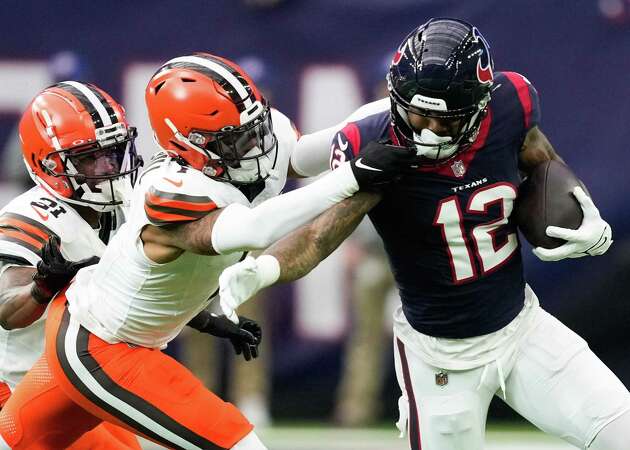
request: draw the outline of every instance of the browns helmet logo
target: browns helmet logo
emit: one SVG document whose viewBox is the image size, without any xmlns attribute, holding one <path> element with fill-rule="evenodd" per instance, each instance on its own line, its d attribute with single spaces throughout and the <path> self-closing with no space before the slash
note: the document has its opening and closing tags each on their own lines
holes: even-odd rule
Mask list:
<svg viewBox="0 0 630 450">
<path fill-rule="evenodd" d="M 473 27 L 473 41 L 481 43 L 482 50 L 477 63 L 476 72 L 478 80 L 484 84 L 492 83 L 493 79 L 492 64 L 489 49 L 489 45 L 476 27 Z"/>
</svg>

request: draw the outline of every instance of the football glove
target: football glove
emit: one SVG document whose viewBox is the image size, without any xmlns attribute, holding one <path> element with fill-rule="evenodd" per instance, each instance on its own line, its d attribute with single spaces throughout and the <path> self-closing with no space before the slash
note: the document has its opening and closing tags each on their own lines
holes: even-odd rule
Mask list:
<svg viewBox="0 0 630 450">
<path fill-rule="evenodd" d="M 271 255 L 261 255 L 259 258 L 247 257 L 242 261 L 226 268 L 219 277 L 219 288 L 220 306 L 223 313 L 231 320 L 237 324 L 238 317 L 235 312 L 238 307 L 245 302 L 256 295 L 260 290 L 274 283 L 278 280 L 280 273 L 280 267 L 277 259 Z"/>
<path fill-rule="evenodd" d="M 404 174 L 413 171 L 412 166 L 418 162 L 418 158 L 414 149 L 407 147 L 396 146 L 383 142 L 372 141 L 362 148 L 358 156 L 350 161 L 352 171 L 361 190 L 377 189 L 382 186 L 392 182 L 399 178 Z"/>
<path fill-rule="evenodd" d="M 258 347 L 262 339 L 262 330 L 259 324 L 255 321 L 242 316 L 238 318 L 238 324 L 234 323 L 225 316 L 218 316 L 204 309 L 194 318 L 187 324 L 200 331 L 217 337 L 229 339 L 237 355 L 242 354 L 246 361 L 256 358 L 259 354 Z"/>
<path fill-rule="evenodd" d="M 577 258 L 589 255 L 595 256 L 604 254 L 612 243 L 612 233 L 610 225 L 601 218 L 599 211 L 590 198 L 581 187 L 574 187 L 573 194 L 579 202 L 583 212 L 583 220 L 579 228 L 575 230 L 553 226 L 548 226 L 545 233 L 549 236 L 562 239 L 568 241 L 555 249 L 548 249 L 541 247 L 534 248 L 533 253 L 543 261 L 557 261 L 566 258 Z"/>
<path fill-rule="evenodd" d="M 50 302 L 54 295 L 67 285 L 81 268 L 89 266 L 98 263 L 99 258 L 95 256 L 74 262 L 66 260 L 62 254 L 60 248 L 60 239 L 56 236 L 50 236 L 48 240 L 41 249 L 41 259 L 37 265 L 37 270 L 33 275 L 33 285 L 31 289 L 31 295 L 38 303 L 43 304 Z"/>
</svg>

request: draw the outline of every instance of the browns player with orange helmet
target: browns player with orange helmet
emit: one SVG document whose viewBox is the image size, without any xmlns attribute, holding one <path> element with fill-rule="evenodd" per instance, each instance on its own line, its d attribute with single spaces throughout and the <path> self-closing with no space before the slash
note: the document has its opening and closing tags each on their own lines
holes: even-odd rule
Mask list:
<svg viewBox="0 0 630 450">
<path fill-rule="evenodd" d="M 37 95 L 27 107 L 19 123 L 19 132 L 25 164 L 37 185 L 14 199 L 0 210 L 0 340 L 4 343 L 0 348 L 0 409 L 5 404 L 18 383 L 41 355 L 44 348 L 44 312 L 52 296 L 68 282 L 81 267 L 95 262 L 104 250 L 111 234 L 117 230 L 124 216 L 122 209 L 140 163 L 134 149 L 135 129 L 128 124 L 123 107 L 102 90 L 90 84 L 66 80 L 45 89 Z M 140 449 L 137 438 L 130 432 L 110 424 L 94 428 L 76 441 L 70 448 Z M 40 371 L 39 384 L 46 385 L 45 373 Z"/>
<path fill-rule="evenodd" d="M 247 74 L 234 64 L 222 58 L 200 56 L 176 58 L 163 67 L 152 79 L 147 88 L 146 97 L 150 119 L 157 140 L 161 147 L 180 156 L 192 167 L 215 179 L 227 180 L 238 185 L 259 182 L 268 177 L 277 161 L 276 137 L 273 132 L 271 108 Z M 211 67 L 195 64 L 191 58 L 207 62 Z"/>
<path fill-rule="evenodd" d="M 20 121 L 19 130 L 24 159 L 31 176 L 36 183 L 53 196 L 67 203 L 89 207 L 99 212 L 112 210 L 123 203 L 121 195 L 125 190 L 126 184 L 132 182 L 141 164 L 141 159 L 136 155 L 134 141 L 137 134 L 136 129 L 127 124 L 123 107 L 116 102 L 106 93 L 93 85 L 67 80 L 47 88 L 34 99 Z"/>
<path fill-rule="evenodd" d="M 366 151 L 306 187 L 279 196 L 292 170 L 290 160 L 298 135 L 289 119 L 269 105 L 246 73 L 240 67 L 227 59 L 207 54 L 193 54 L 172 59 L 160 67 L 148 83 L 145 98 L 158 149 L 133 190 L 128 219 L 122 230 L 112 239 L 97 265 L 79 271 L 72 285 L 52 302 L 47 321 L 46 369 L 52 372 L 59 389 L 36 395 L 20 385 L 0 415 L 0 432 L 4 441 L 14 449 L 29 448 L 38 438 L 37 431 L 52 422 L 71 441 L 94 417 L 122 425 L 169 448 L 257 450 L 265 449 L 242 413 L 204 388 L 201 382 L 177 362 L 160 352 L 189 322 L 202 331 L 231 324 L 243 332 L 242 351 L 252 351 L 260 341 L 260 332 L 241 317 L 215 316 L 206 309 L 218 287 L 221 270 L 241 259 L 248 250 L 261 249 L 362 189 L 389 182 L 416 161 L 413 150 L 391 147 L 384 153 L 382 144 L 369 145 Z M 44 401 L 56 406 L 35 417 L 25 413 Z M 1 425 L 20 417 L 17 433 Z M 76 419 L 72 424 L 59 419 L 70 411 Z M 266 268 L 272 279 L 280 267 L 272 264 Z M 36 379 L 35 372 L 26 379 Z"/>
</svg>

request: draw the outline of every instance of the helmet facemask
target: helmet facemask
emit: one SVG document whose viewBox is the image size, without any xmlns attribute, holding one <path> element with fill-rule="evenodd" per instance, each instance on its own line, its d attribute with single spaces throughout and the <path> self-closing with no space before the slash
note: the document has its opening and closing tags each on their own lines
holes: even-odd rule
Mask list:
<svg viewBox="0 0 630 450">
<path fill-rule="evenodd" d="M 180 132 L 175 133 L 177 140 L 202 153 L 209 159 L 206 165 L 201 169 L 204 174 L 213 179 L 237 185 L 248 185 L 262 182 L 274 174 L 278 155 L 277 148 L 278 144 L 273 128 L 270 107 L 265 103 L 261 103 L 262 111 L 254 118 L 239 127 L 227 126 L 218 131 L 192 129 L 186 138 Z"/>
<path fill-rule="evenodd" d="M 417 155 L 423 158 L 425 165 L 442 164 L 464 151 L 472 144 L 478 135 L 482 119 L 485 117 L 490 96 L 480 102 L 472 112 L 448 112 L 440 113 L 436 111 L 418 108 L 398 102 L 392 94 L 392 105 L 391 109 L 392 123 L 397 136 L 402 145 L 415 148 Z M 447 135 L 439 135 L 427 128 L 417 130 L 410 124 L 409 113 L 417 114 L 421 116 L 434 118 L 448 122 L 453 121 L 458 121 L 456 129 Z"/>
<path fill-rule="evenodd" d="M 137 135 L 135 127 L 128 127 L 122 123 L 96 128 L 96 143 L 85 145 L 83 144 L 51 152 L 41 163 L 44 171 L 55 177 L 66 177 L 73 188 L 72 196 L 63 200 L 71 203 L 89 207 L 100 212 L 110 211 L 128 201 L 131 190 L 136 181 L 138 169 L 142 166 L 142 158 L 137 155 L 134 142 Z"/>
</svg>

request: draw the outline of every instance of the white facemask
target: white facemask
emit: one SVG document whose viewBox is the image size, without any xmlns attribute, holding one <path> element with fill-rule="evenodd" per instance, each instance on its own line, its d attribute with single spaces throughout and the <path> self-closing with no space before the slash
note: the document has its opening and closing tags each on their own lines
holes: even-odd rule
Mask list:
<svg viewBox="0 0 630 450">
<path fill-rule="evenodd" d="M 273 177 L 275 172 L 274 165 L 276 158 L 276 148 L 264 155 L 259 157 L 246 160 L 240 160 L 240 168 L 227 168 L 228 174 L 232 180 L 242 182 L 253 182 L 261 178 L 266 178 L 268 175 Z M 254 147 L 243 156 L 247 157 L 262 153 L 258 147 Z"/>
<path fill-rule="evenodd" d="M 430 159 L 444 159 L 453 155 L 458 150 L 458 144 L 448 144 L 454 140 L 451 136 L 440 136 L 436 134 L 429 129 L 422 129 L 420 134 L 414 133 L 414 138 L 417 156 L 423 156 Z"/>
<path fill-rule="evenodd" d="M 112 180 L 105 180 L 97 184 L 97 190 L 92 191 L 87 184 L 83 184 L 84 192 L 80 199 L 94 202 L 105 203 L 114 201 L 118 202 L 122 202 L 121 206 L 125 207 L 129 205 L 132 189 L 129 177 L 125 176 Z M 113 205 L 107 205 L 89 204 L 88 206 L 100 212 L 105 212 L 114 210 L 117 206 Z"/>
</svg>

